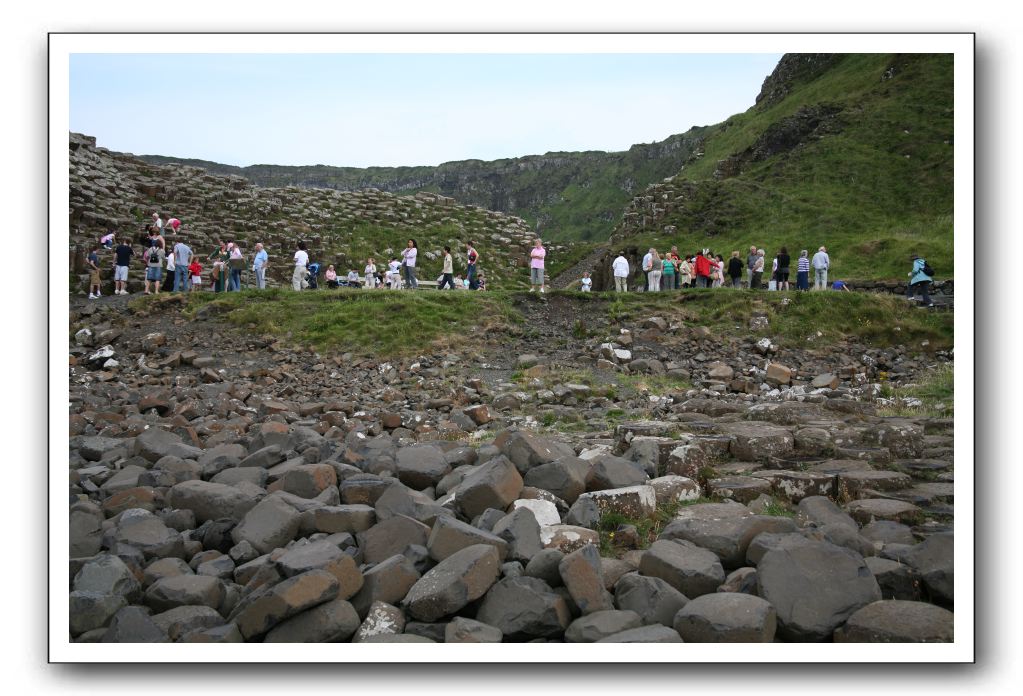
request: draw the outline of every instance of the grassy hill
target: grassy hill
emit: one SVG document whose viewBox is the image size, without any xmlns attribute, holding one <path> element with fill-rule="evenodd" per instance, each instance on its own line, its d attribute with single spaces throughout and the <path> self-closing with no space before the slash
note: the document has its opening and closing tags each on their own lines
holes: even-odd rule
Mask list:
<svg viewBox="0 0 1023 696">
<path fill-rule="evenodd" d="M 682 249 L 709 246 L 726 256 L 732 249 L 743 252 L 754 242 L 772 255 L 784 244 L 792 255 L 826 244 L 833 262 L 833 277 L 903 278 L 909 267 L 908 256 L 914 252 L 929 258 L 941 277 L 952 276 L 953 208 L 953 68 L 951 55 L 890 55 L 854 54 L 829 56 L 815 75 L 773 79 L 802 57 L 787 54 L 764 87 L 772 86 L 772 99 L 763 90 L 757 105 L 705 132 L 702 157 L 693 157 L 671 182 L 654 185 L 633 199 L 613 237 L 639 246 L 679 243 Z M 666 226 L 674 226 L 678 233 L 665 235 Z"/>
</svg>

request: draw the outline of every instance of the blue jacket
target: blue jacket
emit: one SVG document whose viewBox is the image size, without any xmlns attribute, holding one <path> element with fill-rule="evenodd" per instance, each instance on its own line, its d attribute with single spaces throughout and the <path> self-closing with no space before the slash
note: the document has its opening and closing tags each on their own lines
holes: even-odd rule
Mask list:
<svg viewBox="0 0 1023 696">
<path fill-rule="evenodd" d="M 923 271 L 924 266 L 927 264 L 924 258 L 919 258 L 913 261 L 913 269 L 910 284 L 927 281 L 928 282 L 932 281 L 931 277 L 926 275 Z"/>
</svg>

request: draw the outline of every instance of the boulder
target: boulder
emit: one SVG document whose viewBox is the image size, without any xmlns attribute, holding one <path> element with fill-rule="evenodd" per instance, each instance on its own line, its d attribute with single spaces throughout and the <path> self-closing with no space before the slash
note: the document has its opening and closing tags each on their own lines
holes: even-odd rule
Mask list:
<svg viewBox="0 0 1023 696">
<path fill-rule="evenodd" d="M 676 540 L 681 539 L 713 552 L 718 556 L 724 569 L 732 570 L 745 565 L 746 551 L 752 539 L 762 532 L 784 533 L 797 531 L 793 519 L 778 516 L 756 515 L 745 506 L 735 503 L 704 503 L 687 506 L 678 511 L 675 518 L 662 531 L 658 539 Z"/>
<path fill-rule="evenodd" d="M 414 584 L 403 601 L 410 615 L 423 621 L 433 621 L 456 612 L 469 603 L 483 596 L 498 578 L 500 570 L 499 556 L 495 546 L 480 544 L 467 547 L 449 556 L 428 572 Z"/>
<path fill-rule="evenodd" d="M 613 609 L 613 598 L 605 588 L 601 560 L 596 546 L 590 544 L 570 553 L 559 562 L 559 574 L 573 601 L 583 615 L 595 612 Z"/>
<path fill-rule="evenodd" d="M 575 453 L 571 446 L 564 443 L 547 439 L 529 431 L 507 430 L 500 433 L 495 439 L 493 443 L 514 465 L 520 474 L 524 474 L 534 467 L 554 461 L 564 457 L 574 457 Z"/>
<path fill-rule="evenodd" d="M 517 498 L 523 486 L 522 477 L 508 458 L 500 456 L 484 464 L 464 478 L 452 493 L 455 505 L 466 518 L 472 519 L 489 508 L 504 510 Z"/>
<path fill-rule="evenodd" d="M 398 449 L 396 457 L 396 472 L 400 481 L 407 486 L 416 490 L 421 490 L 434 486 L 447 474 L 451 472 L 451 467 L 445 459 L 444 454 L 440 449 L 431 445 L 418 445 Z"/>
<path fill-rule="evenodd" d="M 493 585 L 484 597 L 476 616 L 476 620 L 498 628 L 508 640 L 515 641 L 557 637 L 563 634 L 571 619 L 569 608 L 565 600 L 540 579 L 526 576 L 503 578 Z"/>
<path fill-rule="evenodd" d="M 327 642 L 347 642 L 353 636 L 360 625 L 360 619 L 352 605 L 348 602 L 341 599 L 335 599 L 306 610 L 278 624 L 265 635 L 263 643 L 288 642 L 320 643 Z"/>
<path fill-rule="evenodd" d="M 834 636 L 835 642 L 877 642 L 923 643 L 954 642 L 954 614 L 946 609 L 924 602 L 893 600 L 880 600 L 864 606 L 851 615 L 845 624 L 836 630 Z"/>
<path fill-rule="evenodd" d="M 385 636 L 397 636 L 402 634 L 406 624 L 404 613 L 397 607 L 381 602 L 374 602 L 368 610 L 366 616 L 352 640 L 353 643 L 368 642 L 374 642 Z"/>
<path fill-rule="evenodd" d="M 584 615 L 571 623 L 565 631 L 565 643 L 592 643 L 627 630 L 638 628 L 642 626 L 642 621 L 639 615 L 633 611 L 612 609 L 598 611 Z"/>
<path fill-rule="evenodd" d="M 676 631 L 671 628 L 658 624 L 626 630 L 601 639 L 597 643 L 679 643 L 684 642 Z"/>
<path fill-rule="evenodd" d="M 952 533 L 934 534 L 902 555 L 902 559 L 912 567 L 921 578 L 926 589 L 931 597 L 941 602 L 950 603 L 954 602 L 954 538 Z"/>
<path fill-rule="evenodd" d="M 223 583 L 217 578 L 204 575 L 180 575 L 160 579 L 149 587 L 145 594 L 145 603 L 156 611 L 160 612 L 182 606 L 205 606 L 215 610 L 220 606 L 224 598 Z"/>
<path fill-rule="evenodd" d="M 618 608 L 632 610 L 640 616 L 645 624 L 659 624 L 669 627 L 673 626 L 674 616 L 690 601 L 687 597 L 661 578 L 641 575 L 637 573 L 630 573 L 621 577 L 614 587 L 615 603 Z"/>
<path fill-rule="evenodd" d="M 778 633 L 787 640 L 810 642 L 828 641 L 837 627 L 842 625 L 856 610 L 881 598 L 880 589 L 873 575 L 859 554 L 826 542 L 809 541 L 793 547 L 772 550 L 765 554 L 757 567 L 758 595 L 776 608 L 778 620 Z"/>
<path fill-rule="evenodd" d="M 524 485 L 533 487 L 548 491 L 570 504 L 574 502 L 578 496 L 586 490 L 585 479 L 590 467 L 589 463 L 575 456 L 567 456 L 551 462 L 530 468 L 524 476 Z"/>
<path fill-rule="evenodd" d="M 492 529 L 493 534 L 507 543 L 507 559 L 526 563 L 543 548 L 540 533 L 541 528 L 532 511 L 527 508 L 516 508 L 509 514 L 503 517 L 495 523 Z"/>
<path fill-rule="evenodd" d="M 161 643 L 170 642 L 170 638 L 152 619 L 145 608 L 137 606 L 125 606 L 115 614 L 101 640 L 105 643 Z"/>
<path fill-rule="evenodd" d="M 623 488 L 642 485 L 648 481 L 649 477 L 640 465 L 620 457 L 605 454 L 594 461 L 585 480 L 587 491 L 594 491 Z"/>
<path fill-rule="evenodd" d="M 323 570 L 312 570 L 274 584 L 264 585 L 245 598 L 235 609 L 231 617 L 246 640 L 262 635 L 281 622 L 306 610 L 335 598 L 338 591 L 339 584 L 335 576 Z"/>
<path fill-rule="evenodd" d="M 457 617 L 445 625 L 444 642 L 449 643 L 501 643 L 503 639 L 503 634 L 499 628 L 471 619 L 463 617 Z"/>
<path fill-rule="evenodd" d="M 232 531 L 231 536 L 235 543 L 246 541 L 261 553 L 267 553 L 276 548 L 282 547 L 295 538 L 300 525 L 300 513 L 281 499 L 273 496 L 264 499 L 249 511 Z"/>
<path fill-rule="evenodd" d="M 375 565 L 363 573 L 363 585 L 357 594 L 350 600 L 360 616 L 365 617 L 371 606 L 377 602 L 396 606 L 408 593 L 421 576 L 411 560 L 405 555 L 397 554 Z"/>
<path fill-rule="evenodd" d="M 700 596 L 690 602 L 678 612 L 674 619 L 673 626 L 685 642 L 717 642 L 767 643 L 773 642 L 776 629 L 777 618 L 775 608 L 765 600 L 748 594 L 734 593 L 714 593 Z"/>
<path fill-rule="evenodd" d="M 479 544 L 488 544 L 497 548 L 499 560 L 504 561 L 508 555 L 509 545 L 507 541 L 499 536 L 479 529 L 471 525 L 453 518 L 440 516 L 435 521 L 426 545 L 433 560 L 439 562 L 459 551 L 467 547 Z M 538 531 L 536 545 L 539 546 Z"/>
<path fill-rule="evenodd" d="M 725 579 L 725 573 L 718 558 L 714 553 L 684 540 L 657 540 L 643 554 L 640 561 L 639 571 L 642 575 L 661 578 L 688 598 L 715 592 L 717 588 Z"/>
<path fill-rule="evenodd" d="M 409 517 L 398 515 L 375 525 L 356 535 L 358 546 L 362 551 L 365 563 L 378 563 L 398 554 L 402 554 L 411 545 L 427 546 L 431 528 Z"/>
<path fill-rule="evenodd" d="M 199 480 L 187 480 L 173 486 L 168 493 L 167 498 L 168 505 L 174 508 L 191 510 L 195 515 L 196 521 L 200 523 L 227 517 L 238 521 L 257 504 L 257 499 L 233 486 Z"/>
</svg>

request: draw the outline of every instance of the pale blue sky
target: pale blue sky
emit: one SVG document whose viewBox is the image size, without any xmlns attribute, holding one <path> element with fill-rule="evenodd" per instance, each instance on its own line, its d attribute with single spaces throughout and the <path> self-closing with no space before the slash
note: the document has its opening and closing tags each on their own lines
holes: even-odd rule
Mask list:
<svg viewBox="0 0 1023 696">
<path fill-rule="evenodd" d="M 751 107 L 765 77 L 771 72 L 782 54 L 461 54 L 72 54 L 70 64 L 70 129 L 96 137 L 100 146 L 119 151 L 205 159 L 242 166 L 253 164 L 365 166 L 434 165 L 463 158 L 489 160 L 558 151 L 623 150 L 633 144 L 654 142 L 697 125 L 712 125 Z"/>
</svg>

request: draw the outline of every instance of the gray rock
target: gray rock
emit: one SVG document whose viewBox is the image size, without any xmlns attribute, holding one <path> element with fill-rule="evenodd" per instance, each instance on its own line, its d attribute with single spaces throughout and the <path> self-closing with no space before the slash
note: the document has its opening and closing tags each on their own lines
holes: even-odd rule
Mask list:
<svg viewBox="0 0 1023 696">
<path fill-rule="evenodd" d="M 605 588 L 602 566 L 597 548 L 593 545 L 587 545 L 566 555 L 559 563 L 559 572 L 563 583 L 567 589 L 574 603 L 583 615 L 614 608 L 612 596 Z"/>
<path fill-rule="evenodd" d="M 575 457 L 575 451 L 565 443 L 547 439 L 528 431 L 504 431 L 494 440 L 494 444 L 514 465 L 520 474 L 524 474 L 534 467 L 552 462 L 563 457 Z"/>
<path fill-rule="evenodd" d="M 800 517 L 818 526 L 831 525 L 844 525 L 857 530 L 858 526 L 854 519 L 843 511 L 828 498 L 823 496 L 809 496 L 799 501 L 798 510 Z"/>
<path fill-rule="evenodd" d="M 672 540 L 685 540 L 716 553 L 724 569 L 735 569 L 745 565 L 745 556 L 749 543 L 761 532 L 793 532 L 797 530 L 794 521 L 786 517 L 755 515 L 745 506 L 735 503 L 707 503 L 692 505 L 682 508 L 657 538 Z"/>
<path fill-rule="evenodd" d="M 406 622 L 404 614 L 399 608 L 377 601 L 372 604 L 368 610 L 366 616 L 352 640 L 353 643 L 368 642 L 375 642 L 383 636 L 395 636 L 402 635 Z"/>
<path fill-rule="evenodd" d="M 302 612 L 280 623 L 268 632 L 263 641 L 264 643 L 285 642 L 346 642 L 353 636 L 360 626 L 360 619 L 354 608 L 349 602 L 339 599 L 334 599 Z"/>
<path fill-rule="evenodd" d="M 872 542 L 884 545 L 893 544 L 915 545 L 917 541 L 913 535 L 910 527 L 900 523 L 888 520 L 877 520 L 863 526 L 860 532 L 862 536 Z"/>
<path fill-rule="evenodd" d="M 919 576 L 909 565 L 893 560 L 877 557 L 866 557 L 865 562 L 877 581 L 881 592 L 882 598 L 886 600 L 894 600 L 919 601 L 921 596 L 922 583 Z"/>
<path fill-rule="evenodd" d="M 264 499 L 245 514 L 240 523 L 231 530 L 231 538 L 235 544 L 247 542 L 259 552 L 264 553 L 283 547 L 295 537 L 299 530 L 300 520 L 300 513 L 277 496 L 271 496 Z"/>
<path fill-rule="evenodd" d="M 586 476 L 590 467 L 589 463 L 574 456 L 569 456 L 530 468 L 523 477 L 525 485 L 548 491 L 570 504 L 575 503 L 576 498 L 586 490 Z"/>
<path fill-rule="evenodd" d="M 504 510 L 517 498 L 523 486 L 522 477 L 510 460 L 505 457 L 498 457 L 484 464 L 465 478 L 453 492 L 455 503 L 464 516 L 471 519 L 482 513 L 489 508 Z"/>
<path fill-rule="evenodd" d="M 835 628 L 843 624 L 850 615 L 861 607 L 881 598 L 880 590 L 877 583 L 862 557 L 852 551 L 824 542 L 810 542 L 793 547 L 776 549 L 764 555 L 757 568 L 758 584 L 758 595 L 774 606 L 778 616 L 778 632 L 783 638 L 796 641 L 825 641 L 831 638 Z"/>
<path fill-rule="evenodd" d="M 594 461 L 585 479 L 586 491 L 595 491 L 626 488 L 644 484 L 650 479 L 640 465 L 620 457 L 605 454 Z"/>
<path fill-rule="evenodd" d="M 689 599 L 663 579 L 656 577 L 647 577 L 633 572 L 622 577 L 614 586 L 615 603 L 619 609 L 632 610 L 640 616 L 645 624 L 660 624 L 672 628 L 675 615 L 688 603 Z"/>
<path fill-rule="evenodd" d="M 551 588 L 563 585 L 558 565 L 566 554 L 557 549 L 543 549 L 533 556 L 524 568 L 524 574 L 528 576 L 538 578 L 545 581 Z"/>
<path fill-rule="evenodd" d="M 497 549 L 500 561 L 504 561 L 508 555 L 509 545 L 507 541 L 499 536 L 476 528 L 468 524 L 449 517 L 438 517 L 434 524 L 427 542 L 427 547 L 432 559 L 439 562 L 452 555 L 456 552 L 469 546 L 480 544 L 489 544 Z M 539 548 L 539 533 L 537 529 L 536 538 L 536 544 Z"/>
<path fill-rule="evenodd" d="M 233 486 L 198 480 L 189 480 L 177 484 L 170 489 L 167 499 L 171 507 L 190 510 L 194 513 L 197 521 L 201 523 L 226 517 L 239 521 L 259 501 L 252 496 Z"/>
<path fill-rule="evenodd" d="M 125 598 L 128 603 L 134 602 L 141 598 L 141 588 L 140 584 L 131 571 L 119 557 L 108 554 L 101 554 L 87 561 L 75 576 L 72 586 L 73 590 L 80 591 L 90 591 L 108 594 L 119 595 Z"/>
<path fill-rule="evenodd" d="M 110 643 L 157 643 L 170 642 L 169 637 L 152 619 L 144 608 L 136 606 L 129 606 L 121 608 L 110 622 L 101 642 Z"/>
<path fill-rule="evenodd" d="M 224 598 L 223 583 L 217 578 L 203 575 L 179 575 L 160 579 L 148 588 L 145 595 L 145 603 L 156 611 L 160 612 L 182 606 L 206 606 L 217 610 Z"/>
<path fill-rule="evenodd" d="M 396 472 L 400 481 L 407 486 L 416 490 L 422 490 L 428 487 L 435 486 L 451 469 L 441 450 L 431 445 L 420 445 L 398 449 L 396 457 Z"/>
<path fill-rule="evenodd" d="M 103 531 L 101 527 L 102 513 L 97 514 L 73 509 L 70 513 L 69 526 L 69 557 L 73 558 L 93 556 L 99 552 L 102 546 Z"/>
<path fill-rule="evenodd" d="M 185 444 L 181 437 L 164 429 L 154 427 L 150 427 L 134 438 L 133 454 L 141 456 L 151 462 L 155 462 L 161 458 L 169 455 L 179 457 L 183 459 L 197 459 L 203 454 L 203 450 L 193 446 Z"/>
<path fill-rule="evenodd" d="M 863 607 L 851 615 L 845 625 L 835 631 L 835 642 L 858 642 L 887 643 L 892 642 L 911 643 L 954 642 L 954 613 L 929 603 L 897 600 L 881 600 Z"/>
<path fill-rule="evenodd" d="M 532 511 L 527 508 L 517 508 L 512 512 L 496 522 L 492 530 L 493 534 L 507 543 L 507 556 L 509 560 L 515 560 L 527 563 L 538 553 L 543 549 L 540 537 L 540 527 Z"/>
<path fill-rule="evenodd" d="M 954 538 L 952 533 L 933 534 L 924 541 L 910 549 L 902 558 L 917 572 L 930 596 L 938 601 L 950 603 L 954 602 Z"/>
<path fill-rule="evenodd" d="M 724 582 L 717 590 L 719 592 L 734 592 L 755 595 L 757 591 L 757 584 L 756 569 L 751 567 L 744 567 L 735 570 L 728 574 Z"/>
<path fill-rule="evenodd" d="M 499 628 L 472 619 L 461 617 L 456 617 L 445 626 L 444 642 L 449 643 L 500 643 L 503 639 L 503 634 Z"/>
<path fill-rule="evenodd" d="M 88 631 L 103 628 L 127 602 L 123 596 L 92 591 L 72 591 L 69 596 L 69 627 L 71 634 L 77 636 Z"/>
<path fill-rule="evenodd" d="M 184 545 L 181 535 L 174 530 L 167 527 L 162 520 L 151 514 L 147 514 L 141 516 L 128 518 L 122 517 L 114 535 L 114 542 L 134 547 L 143 553 L 146 558 L 183 557 L 185 552 Z"/>
<path fill-rule="evenodd" d="M 715 592 L 717 588 L 725 579 L 725 573 L 718 558 L 714 553 L 683 540 L 672 541 L 666 540 L 659 540 L 654 542 L 641 558 L 639 571 L 642 575 L 660 578 L 690 599 L 706 594 Z"/>
<path fill-rule="evenodd" d="M 403 553 L 410 545 L 427 546 L 431 528 L 411 518 L 400 515 L 378 523 L 372 527 L 356 535 L 358 546 L 363 552 L 365 563 L 378 563 L 387 559 L 394 555 Z"/>
<path fill-rule="evenodd" d="M 386 559 L 363 573 L 363 586 L 351 601 L 360 616 L 365 617 L 371 606 L 377 602 L 396 606 L 408 593 L 421 576 L 412 563 L 406 556 L 398 554 Z"/>
<path fill-rule="evenodd" d="M 655 624 L 627 630 L 601 639 L 597 643 L 682 643 L 682 639 L 674 629 L 659 624 Z"/>
<path fill-rule="evenodd" d="M 775 608 L 763 599 L 748 594 L 734 593 L 714 593 L 700 596 L 690 602 L 677 613 L 672 625 L 685 642 L 759 642 L 768 643 L 774 640 L 777 620 Z"/>
<path fill-rule="evenodd" d="M 499 577 L 500 562 L 496 548 L 490 545 L 482 544 L 467 547 L 448 557 L 420 578 L 410 590 L 404 601 L 410 615 L 423 621 L 431 621 L 455 613 L 469 603 L 483 596 Z"/>
<path fill-rule="evenodd" d="M 571 623 L 565 631 L 565 642 L 572 643 L 592 643 L 624 631 L 641 627 L 643 623 L 640 617 L 636 612 L 629 610 L 612 610 L 598 611 L 582 616 Z"/>
<path fill-rule="evenodd" d="M 224 618 L 214 609 L 207 606 L 180 606 L 152 616 L 153 622 L 173 641 L 178 641 L 186 635 L 201 630 L 221 626 L 225 623 Z"/>
<path fill-rule="evenodd" d="M 477 620 L 500 629 L 506 638 L 513 641 L 561 636 L 570 622 L 570 612 L 565 600 L 540 579 L 523 576 L 503 579 L 493 585 L 484 597 L 476 616 Z"/>
<path fill-rule="evenodd" d="M 272 585 L 268 584 L 261 587 L 243 600 L 236 608 L 229 618 L 235 622 L 243 636 L 247 640 L 265 633 L 281 622 L 306 610 L 336 598 L 339 587 L 336 577 L 324 570 L 312 570 Z"/>
</svg>

